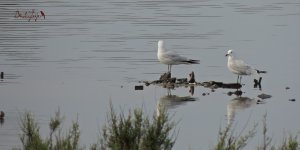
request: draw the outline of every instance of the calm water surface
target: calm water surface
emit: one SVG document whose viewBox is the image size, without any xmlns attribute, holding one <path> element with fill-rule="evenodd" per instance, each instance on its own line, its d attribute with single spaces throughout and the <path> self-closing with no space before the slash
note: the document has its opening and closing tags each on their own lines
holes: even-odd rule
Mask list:
<svg viewBox="0 0 300 150">
<path fill-rule="evenodd" d="M 174 120 L 180 120 L 178 126 L 180 132 L 174 149 L 212 149 L 217 140 L 218 130 L 232 121 L 238 133 L 248 124 L 250 129 L 255 122 L 261 122 L 263 115 L 267 113 L 267 123 L 269 127 L 269 134 L 273 139 L 273 144 L 281 143 L 283 134 L 300 132 L 299 107 L 299 79 L 300 15 L 300 3 L 296 0 L 278 0 L 242 2 L 237 0 L 170 1 L 166 0 L 149 1 L 129 0 L 125 1 L 105 0 L 91 0 L 85 1 L 75 0 L 42 2 L 35 0 L 20 1 L 16 0 L 1 0 L 0 5 L 0 71 L 5 72 L 5 79 L 0 82 L 0 109 L 6 113 L 5 121 L 0 124 L 0 149 L 10 149 L 14 146 L 20 145 L 19 136 L 19 115 L 26 110 L 33 112 L 41 126 L 41 132 L 45 137 L 48 132 L 48 121 L 55 111 L 59 108 L 65 117 L 64 127 L 68 127 L 78 116 L 82 135 L 80 142 L 88 147 L 92 143 L 96 142 L 99 131 L 104 123 L 110 99 L 116 107 L 122 106 L 125 110 L 130 108 L 144 106 L 145 110 L 149 115 L 154 112 L 158 104 L 163 104 L 168 107 L 170 112 L 176 114 Z M 144 91 L 134 91 L 134 85 L 141 85 L 138 81 L 158 79 L 160 75 L 167 70 L 167 66 L 159 63 L 156 58 L 157 42 L 160 38 L 166 41 L 166 47 L 188 57 L 201 60 L 201 65 L 174 66 L 172 70 L 173 76 L 180 77 L 186 77 L 191 71 L 195 72 L 197 81 L 206 81 L 213 80 L 227 82 L 236 82 L 236 76 L 230 73 L 226 66 L 227 60 L 224 56 L 228 49 L 235 49 L 239 55 L 246 61 L 259 69 L 269 71 L 263 77 L 261 90 L 253 88 L 253 77 L 243 77 L 243 97 L 228 96 L 229 89 L 217 89 L 214 93 L 209 89 L 201 87 L 195 87 L 194 95 L 189 94 L 189 89 L 184 87 L 169 91 L 157 86 L 144 87 Z M 32 11 L 33 8 L 38 14 L 42 10 L 46 18 L 41 17 L 36 21 L 23 18 L 15 17 L 17 11 L 21 12 Z M 261 125 L 257 136 L 251 141 L 246 149 L 252 149 L 261 142 Z M 263 104 L 256 104 L 257 96 L 263 92 L 273 96 Z M 189 95 L 195 101 L 181 102 L 175 100 Z M 166 95 L 173 95 L 173 100 Z M 210 95 L 203 96 L 203 92 Z M 296 102 L 289 102 L 294 98 Z M 287 85 L 290 89 L 286 90 Z"/>
</svg>

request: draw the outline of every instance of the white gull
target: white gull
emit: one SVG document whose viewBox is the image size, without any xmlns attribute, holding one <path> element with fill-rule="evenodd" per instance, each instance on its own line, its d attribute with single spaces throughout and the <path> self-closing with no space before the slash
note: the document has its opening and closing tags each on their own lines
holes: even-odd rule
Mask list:
<svg viewBox="0 0 300 150">
<path fill-rule="evenodd" d="M 228 61 L 227 66 L 229 70 L 233 73 L 238 75 L 238 77 L 237 82 L 240 78 L 240 83 L 243 75 L 256 75 L 262 73 L 268 73 L 265 71 L 261 71 L 254 68 L 249 65 L 242 60 L 237 58 L 235 52 L 232 50 L 228 50 L 227 54 L 224 56 L 228 57 Z"/>
<path fill-rule="evenodd" d="M 164 64 L 168 65 L 168 71 L 171 72 L 171 69 L 172 65 L 187 64 L 199 64 L 199 60 L 188 59 L 188 58 L 181 56 L 176 53 L 172 51 L 166 51 L 164 46 L 164 42 L 163 40 L 159 40 L 158 43 L 158 49 L 157 56 L 159 61 Z"/>
</svg>

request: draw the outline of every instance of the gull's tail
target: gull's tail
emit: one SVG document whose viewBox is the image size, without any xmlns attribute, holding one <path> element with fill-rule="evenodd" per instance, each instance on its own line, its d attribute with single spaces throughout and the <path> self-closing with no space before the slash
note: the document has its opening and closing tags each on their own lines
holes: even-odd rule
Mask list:
<svg viewBox="0 0 300 150">
<path fill-rule="evenodd" d="M 267 71 L 263 71 L 259 70 L 256 69 L 256 71 L 258 74 L 263 73 L 267 73 Z"/>
<path fill-rule="evenodd" d="M 191 60 L 183 61 L 189 64 L 199 64 L 200 62 L 200 60 L 195 60 L 189 59 Z"/>
</svg>

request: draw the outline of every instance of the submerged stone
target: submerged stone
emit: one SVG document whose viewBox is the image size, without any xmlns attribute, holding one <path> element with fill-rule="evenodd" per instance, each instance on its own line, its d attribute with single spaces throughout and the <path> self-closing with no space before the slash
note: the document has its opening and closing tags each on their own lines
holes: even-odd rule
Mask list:
<svg viewBox="0 0 300 150">
<path fill-rule="evenodd" d="M 143 90 L 143 86 L 141 85 L 137 85 L 139 86 L 135 86 L 135 90 Z"/>
<path fill-rule="evenodd" d="M 263 93 L 259 95 L 256 97 L 263 99 L 267 99 L 272 97 L 273 96 Z"/>
<path fill-rule="evenodd" d="M 297 100 L 293 99 L 289 99 L 289 101 L 295 102 Z"/>
</svg>

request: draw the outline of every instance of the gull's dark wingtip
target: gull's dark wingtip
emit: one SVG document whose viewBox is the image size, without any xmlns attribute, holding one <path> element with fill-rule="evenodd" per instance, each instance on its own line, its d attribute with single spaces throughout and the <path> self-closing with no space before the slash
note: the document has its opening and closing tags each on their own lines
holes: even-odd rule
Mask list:
<svg viewBox="0 0 300 150">
<path fill-rule="evenodd" d="M 200 64 L 200 60 L 190 60 L 186 61 L 187 63 L 192 64 Z"/>
<path fill-rule="evenodd" d="M 267 71 L 264 71 L 256 70 L 258 74 L 263 73 L 267 73 Z"/>
</svg>

